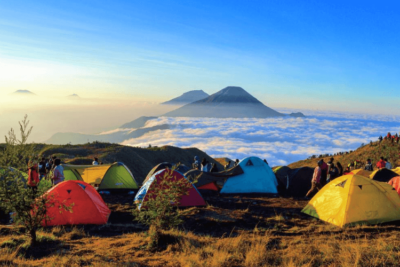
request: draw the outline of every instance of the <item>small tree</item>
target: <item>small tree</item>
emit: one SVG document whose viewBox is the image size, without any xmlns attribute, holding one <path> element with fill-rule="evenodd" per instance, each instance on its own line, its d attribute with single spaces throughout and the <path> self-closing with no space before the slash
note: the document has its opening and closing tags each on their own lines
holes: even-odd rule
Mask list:
<svg viewBox="0 0 400 267">
<path fill-rule="evenodd" d="M 19 122 L 20 128 L 20 140 L 12 128 L 5 138 L 6 144 L 4 150 L 0 152 L 0 208 L 12 214 L 13 219 L 16 223 L 20 223 L 26 228 L 31 240 L 32 245 L 36 245 L 36 231 L 40 228 L 42 223 L 52 219 L 46 213 L 47 208 L 57 204 L 53 195 L 42 196 L 49 188 L 49 186 L 39 186 L 38 190 L 33 190 L 27 186 L 27 176 L 25 172 L 28 168 L 28 161 L 33 160 L 35 149 L 34 144 L 28 144 L 27 141 L 32 129 L 29 125 L 28 117 L 26 115 L 23 121 Z M 63 209 L 70 210 L 70 208 L 60 203 L 60 212 Z"/>
<path fill-rule="evenodd" d="M 133 215 L 135 216 L 136 220 L 144 224 L 149 225 L 149 231 L 150 241 L 148 245 L 149 248 L 157 247 L 161 231 L 177 227 L 179 225 L 183 222 L 180 212 L 179 207 L 182 197 L 189 194 L 189 189 L 193 188 L 192 185 L 187 179 L 176 179 L 173 174 L 173 170 L 167 169 L 164 173 L 163 177 L 154 180 L 151 186 L 157 189 L 147 193 L 141 203 L 136 203 L 137 207 L 133 211 Z"/>
</svg>

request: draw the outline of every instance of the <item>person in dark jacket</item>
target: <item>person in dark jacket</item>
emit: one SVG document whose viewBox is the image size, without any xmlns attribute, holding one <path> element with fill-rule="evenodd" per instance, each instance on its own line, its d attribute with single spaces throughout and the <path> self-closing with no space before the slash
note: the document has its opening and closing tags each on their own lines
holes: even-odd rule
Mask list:
<svg viewBox="0 0 400 267">
<path fill-rule="evenodd" d="M 367 161 L 365 165 L 364 170 L 371 171 L 372 173 L 373 169 L 373 166 L 371 160 L 372 159 L 367 159 Z"/>
<path fill-rule="evenodd" d="M 343 175 L 343 168 L 340 162 L 337 162 L 338 173 L 339 177 Z"/>
<path fill-rule="evenodd" d="M 339 178 L 339 172 L 336 166 L 332 163 L 330 166 L 329 175 L 329 182 L 337 178 L 338 176 Z"/>
<path fill-rule="evenodd" d="M 321 174 L 320 183 L 323 188 L 324 184 L 325 186 L 327 182 L 327 176 L 329 169 L 328 171 L 328 166 L 324 161 L 322 158 L 321 161 L 322 162 L 320 167 L 321 171 Z"/>
</svg>

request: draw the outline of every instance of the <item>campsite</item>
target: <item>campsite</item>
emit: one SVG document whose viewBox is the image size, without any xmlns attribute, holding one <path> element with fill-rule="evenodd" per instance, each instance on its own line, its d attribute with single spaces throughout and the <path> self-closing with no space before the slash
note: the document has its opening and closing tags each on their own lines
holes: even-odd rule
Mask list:
<svg viewBox="0 0 400 267">
<path fill-rule="evenodd" d="M 340 177 L 328 184 L 311 200 L 304 199 L 304 192 L 309 189 L 312 175 L 311 167 L 319 159 L 310 159 L 287 166 L 270 167 L 261 159 L 254 157 L 244 159 L 235 167 L 223 171 L 227 159 L 214 159 L 196 148 L 159 147 L 139 148 L 97 142 L 84 145 L 39 145 L 35 148 L 42 155 L 55 155 L 62 158 L 68 180 L 52 188 L 47 194 L 57 190 L 75 212 L 52 213 L 54 219 L 38 231 L 38 244 L 31 247 L 23 226 L 9 223 L 6 213 L 2 215 L 0 229 L 1 265 L 53 266 L 55 262 L 64 266 L 302 266 L 347 266 L 356 264 L 362 266 L 396 265 L 400 258 L 400 198 L 396 190 L 387 181 L 398 185 L 398 180 L 391 178 L 399 169 L 370 172 L 355 170 L 353 174 Z M 146 195 L 161 189 L 153 189 L 170 172 L 174 180 L 182 180 L 192 189 L 178 208 L 182 222 L 179 226 L 163 231 L 156 247 L 149 249 L 149 226 L 138 222 L 133 212 L 137 200 L 144 201 Z M 221 171 L 214 173 L 205 173 L 189 170 L 194 156 L 204 157 L 218 166 Z M 336 161 L 348 161 L 370 155 L 373 150 L 384 148 L 376 146 L 365 146 L 349 154 L 334 157 Z M 329 198 L 332 202 L 322 202 L 327 208 L 328 213 L 321 213 L 325 208 L 316 204 L 319 199 L 333 190 L 339 192 L 339 198 Z M 371 210 L 374 204 L 378 210 L 387 207 L 386 215 L 375 220 Z M 371 192 L 358 198 L 358 194 L 372 185 L 373 205 L 368 204 Z M 334 221 L 329 213 L 334 206 L 342 210 Z M 198 177 L 192 185 L 181 172 Z M 95 156 L 105 164 L 96 166 L 89 165 Z M 93 177 L 107 177 L 107 173 L 114 177 L 106 183 Z M 182 172 L 172 170 L 178 161 Z M 364 203 L 365 213 L 359 203 Z M 356 210 L 349 213 L 351 207 Z"/>
</svg>

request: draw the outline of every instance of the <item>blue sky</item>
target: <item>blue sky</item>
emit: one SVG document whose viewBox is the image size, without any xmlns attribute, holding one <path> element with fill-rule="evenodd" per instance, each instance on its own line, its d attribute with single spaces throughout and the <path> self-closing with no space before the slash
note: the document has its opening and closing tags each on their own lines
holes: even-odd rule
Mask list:
<svg viewBox="0 0 400 267">
<path fill-rule="evenodd" d="M 10 93 L 18 89 L 28 89 L 40 94 L 68 95 L 74 93 L 87 97 L 114 97 L 118 95 L 137 99 L 163 101 L 189 90 L 202 89 L 209 93 L 213 93 L 228 85 L 240 85 L 269 106 L 278 107 L 310 108 L 388 113 L 399 112 L 400 52 L 399 17 L 397 13 L 400 3 L 395 1 L 230 1 L 0 1 L 0 72 L 0 93 Z"/>
</svg>

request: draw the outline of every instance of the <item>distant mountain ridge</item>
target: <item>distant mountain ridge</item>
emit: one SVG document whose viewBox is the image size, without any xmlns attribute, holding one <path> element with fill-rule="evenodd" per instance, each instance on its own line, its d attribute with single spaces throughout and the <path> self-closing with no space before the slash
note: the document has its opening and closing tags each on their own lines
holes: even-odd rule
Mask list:
<svg viewBox="0 0 400 267">
<path fill-rule="evenodd" d="M 186 105 L 163 115 L 167 117 L 203 117 L 226 118 L 264 118 L 285 116 L 285 114 L 280 113 L 266 106 L 261 102 L 246 91 L 243 88 L 235 86 L 229 86 L 206 98 Z"/>
<path fill-rule="evenodd" d="M 32 92 L 28 90 L 25 90 L 22 89 L 18 90 L 11 94 L 14 95 L 37 95 Z"/>
<path fill-rule="evenodd" d="M 172 99 L 168 101 L 161 103 L 163 105 L 183 105 L 191 103 L 208 97 L 209 95 L 202 90 L 193 90 L 191 91 L 185 92 L 185 93 L 178 97 Z"/>
</svg>

